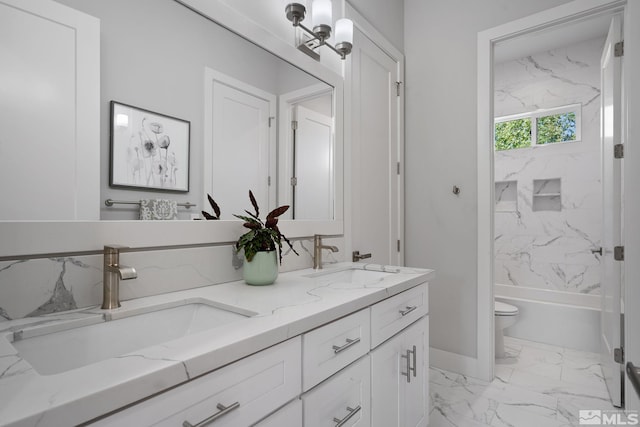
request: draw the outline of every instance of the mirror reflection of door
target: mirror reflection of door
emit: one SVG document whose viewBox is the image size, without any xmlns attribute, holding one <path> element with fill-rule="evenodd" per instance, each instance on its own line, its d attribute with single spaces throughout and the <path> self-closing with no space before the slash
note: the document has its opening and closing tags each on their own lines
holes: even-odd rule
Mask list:
<svg viewBox="0 0 640 427">
<path fill-rule="evenodd" d="M 99 132 L 100 93 L 96 83 L 100 81 L 100 24 L 97 19 L 54 2 L 23 2 L 16 0 L 1 0 L 0 5 L 0 50 L 2 58 L 0 62 L 0 127 L 3 133 L 0 142 L 0 220 L 99 220 L 100 167 Z"/>
<path fill-rule="evenodd" d="M 334 206 L 333 183 L 333 141 L 332 118 L 299 105 L 294 108 L 295 121 L 297 124 L 293 130 L 293 139 L 294 175 L 291 181 L 293 198 L 293 219 L 299 218 L 312 220 L 332 218 Z"/>
<path fill-rule="evenodd" d="M 248 192 L 252 191 L 261 210 L 267 212 L 275 206 L 275 182 L 271 186 L 274 174 L 276 145 L 275 138 L 276 127 L 275 123 L 276 97 L 272 94 L 212 70 L 207 70 L 207 97 L 205 109 L 205 164 L 212 166 L 203 168 L 210 171 L 205 178 L 205 193 L 211 194 L 220 206 L 222 211 L 221 219 L 234 219 L 231 214 L 241 214 L 250 207 Z"/>
</svg>

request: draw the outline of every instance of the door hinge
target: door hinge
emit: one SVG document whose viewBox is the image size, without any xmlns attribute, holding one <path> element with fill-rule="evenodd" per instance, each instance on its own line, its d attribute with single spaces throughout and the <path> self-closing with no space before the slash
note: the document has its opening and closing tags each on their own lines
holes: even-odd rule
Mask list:
<svg viewBox="0 0 640 427">
<path fill-rule="evenodd" d="M 624 348 L 622 347 L 618 348 L 615 348 L 614 351 L 614 361 L 621 364 L 624 363 Z"/>
<path fill-rule="evenodd" d="M 268 176 L 268 186 L 271 186 L 271 176 Z"/>
<path fill-rule="evenodd" d="M 620 42 L 615 43 L 614 48 L 614 56 L 617 57 L 622 57 L 624 54 L 624 41 L 620 41 Z"/>
<path fill-rule="evenodd" d="M 399 238 L 397 241 L 397 252 L 401 252 L 401 242 Z"/>
<path fill-rule="evenodd" d="M 614 259 L 617 261 L 624 261 L 624 246 L 615 246 L 614 249 Z"/>
<path fill-rule="evenodd" d="M 400 175 L 401 173 L 401 169 L 400 162 L 397 162 L 397 175 Z"/>
<path fill-rule="evenodd" d="M 276 119 L 274 118 L 276 117 L 270 116 L 268 119 L 268 125 L 270 129 L 272 126 L 272 120 Z"/>
<path fill-rule="evenodd" d="M 616 159 L 620 159 L 624 158 L 624 145 L 622 144 L 615 144 L 613 148 L 614 148 L 614 158 Z"/>
<path fill-rule="evenodd" d="M 298 126 L 298 122 L 296 121 L 292 121 L 291 123 L 291 127 L 293 130 L 297 130 Z"/>
<path fill-rule="evenodd" d="M 397 96 L 399 97 L 401 94 L 401 88 L 400 90 L 402 82 L 398 81 L 394 83 L 396 83 L 396 88 Z"/>
<path fill-rule="evenodd" d="M 291 186 L 293 186 L 293 187 L 297 186 L 297 177 L 291 177 L 290 182 Z"/>
</svg>

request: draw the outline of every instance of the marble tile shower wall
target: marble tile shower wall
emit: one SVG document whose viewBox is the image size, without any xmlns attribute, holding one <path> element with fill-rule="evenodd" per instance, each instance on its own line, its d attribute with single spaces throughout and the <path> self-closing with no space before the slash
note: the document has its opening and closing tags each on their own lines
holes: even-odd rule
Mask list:
<svg viewBox="0 0 640 427">
<path fill-rule="evenodd" d="M 595 39 L 497 65 L 495 69 L 495 117 L 578 103 L 582 104 L 582 141 L 495 152 L 495 182 L 516 181 L 516 203 L 501 204 L 512 208 L 495 210 L 495 283 L 591 294 L 600 294 L 600 262 L 598 256 L 591 253 L 591 249 L 600 247 L 601 234 L 600 141 L 600 60 L 604 39 Z M 560 178 L 560 210 L 533 209 L 534 180 L 548 180 Z M 496 192 L 496 205 L 501 203 L 500 196 L 508 191 Z"/>
<path fill-rule="evenodd" d="M 0 262 L 0 322 L 3 321 L 95 306 L 102 303 L 102 255 L 84 255 L 75 257 L 37 259 Z M 121 264 L 135 267 L 139 278 L 121 282 L 120 296 L 124 300 L 238 280 L 242 278 L 242 260 L 236 255 L 232 245 L 198 248 L 122 253 Z M 290 251 L 285 251 L 281 272 L 311 267 L 313 263 L 313 239 L 293 241 L 298 257 Z M 323 261 L 328 262 L 342 261 L 343 238 L 326 239 L 326 243 L 337 246 L 342 250 L 336 254 L 326 250 L 323 254 Z"/>
</svg>

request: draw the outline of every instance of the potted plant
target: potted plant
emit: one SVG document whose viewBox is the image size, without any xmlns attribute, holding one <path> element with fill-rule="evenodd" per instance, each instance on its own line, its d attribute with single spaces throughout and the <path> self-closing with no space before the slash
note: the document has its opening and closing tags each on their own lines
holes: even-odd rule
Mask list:
<svg viewBox="0 0 640 427">
<path fill-rule="evenodd" d="M 255 213 L 245 210 L 248 216 L 234 214 L 234 216 L 244 221 L 244 226 L 250 230 L 241 236 L 235 246 L 238 251 L 243 249 L 245 260 L 243 268 L 243 275 L 247 284 L 254 285 L 268 285 L 274 282 L 278 274 L 278 258 L 281 265 L 282 259 L 282 239 L 286 242 L 295 254 L 299 255 L 293 247 L 291 243 L 280 231 L 277 225 L 279 217 L 289 209 L 288 205 L 281 206 L 271 211 L 266 217 L 264 223 L 259 217 L 259 208 L 253 193 L 249 190 L 249 197 Z"/>
</svg>

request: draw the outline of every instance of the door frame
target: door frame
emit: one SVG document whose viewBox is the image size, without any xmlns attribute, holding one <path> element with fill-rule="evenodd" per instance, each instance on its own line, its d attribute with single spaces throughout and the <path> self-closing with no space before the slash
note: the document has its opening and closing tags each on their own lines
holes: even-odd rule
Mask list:
<svg viewBox="0 0 640 427">
<path fill-rule="evenodd" d="M 626 0 L 575 0 L 569 3 L 534 14 L 478 33 L 477 46 L 478 55 L 477 90 L 477 197 L 478 216 L 477 221 L 477 353 L 475 376 L 484 380 L 491 381 L 494 376 L 494 263 L 494 198 L 493 117 L 493 53 L 495 44 L 508 39 L 561 24 L 602 14 L 610 14 L 624 9 Z M 627 76 L 634 74 L 630 71 Z"/>
<path fill-rule="evenodd" d="M 405 100 L 405 59 L 404 54 L 389 41 L 362 15 L 348 3 L 346 3 L 345 16 L 353 21 L 355 27 L 368 38 L 396 63 L 396 77 L 401 83 L 397 109 L 398 119 L 398 158 L 400 162 L 400 172 L 398 178 L 398 235 L 401 242 L 398 254 L 398 264 L 402 266 L 405 261 L 405 182 Z M 353 205 L 352 201 L 353 180 L 351 174 L 351 167 L 344 173 L 345 203 L 344 207 L 346 220 L 344 225 L 345 237 L 345 253 L 350 255 L 353 250 L 353 232 L 352 221 Z M 351 84 L 351 61 L 348 56 L 345 64 L 343 64 L 343 73 L 345 81 L 344 120 L 345 125 L 344 132 L 344 141 L 352 141 L 353 131 L 351 124 L 353 120 L 352 110 L 353 104 L 352 98 L 353 94 L 353 88 Z M 352 165 L 353 159 L 351 145 L 345 145 L 344 155 L 345 165 Z"/>
</svg>

